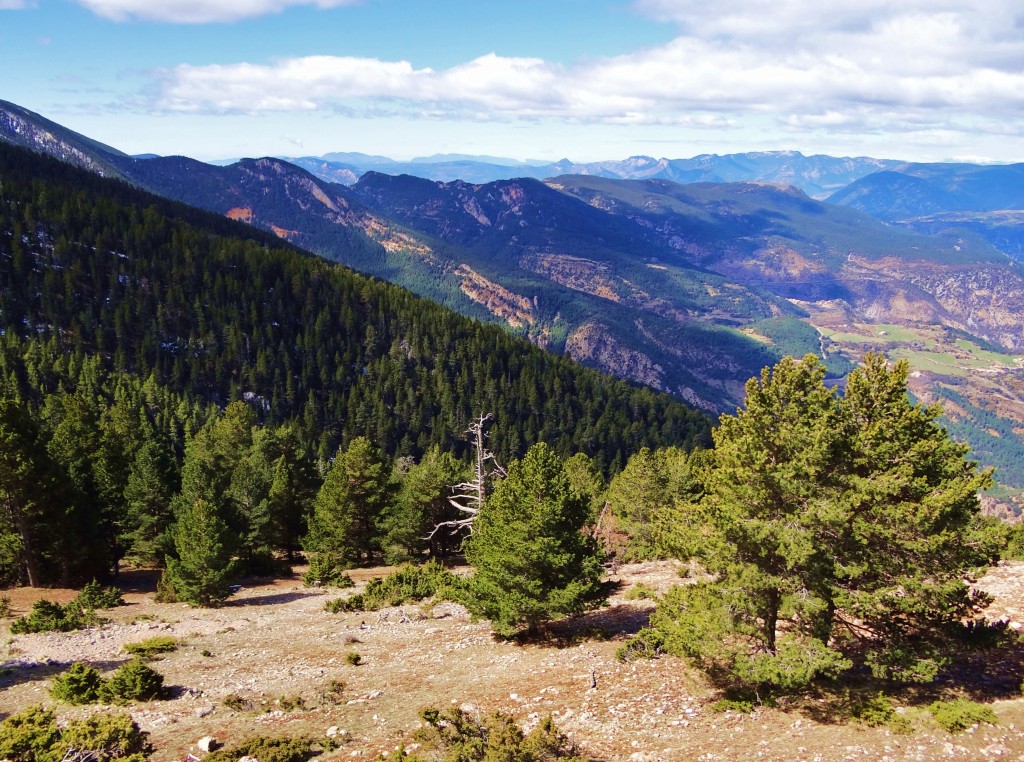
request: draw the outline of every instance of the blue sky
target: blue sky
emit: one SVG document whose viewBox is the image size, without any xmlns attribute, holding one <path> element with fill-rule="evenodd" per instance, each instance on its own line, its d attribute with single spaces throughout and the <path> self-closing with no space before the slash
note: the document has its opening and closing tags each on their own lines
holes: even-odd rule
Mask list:
<svg viewBox="0 0 1024 762">
<path fill-rule="evenodd" d="M 1018 0 L 901 0 L 563 0 L 500 2 L 457 0 L 0 0 L 0 96 L 130 153 L 184 154 L 204 159 L 262 155 L 314 155 L 334 151 L 360 151 L 402 159 L 438 153 L 486 154 L 526 159 L 593 161 L 640 154 L 672 158 L 753 150 L 782 150 L 920 160 L 1023 161 L 1024 150 L 1024 9 Z"/>
</svg>

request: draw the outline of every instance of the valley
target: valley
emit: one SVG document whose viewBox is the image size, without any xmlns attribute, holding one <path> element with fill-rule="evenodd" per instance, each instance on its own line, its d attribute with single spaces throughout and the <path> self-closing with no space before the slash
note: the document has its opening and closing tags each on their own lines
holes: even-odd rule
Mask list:
<svg viewBox="0 0 1024 762">
<path fill-rule="evenodd" d="M 742 400 L 742 382 L 785 354 L 819 353 L 837 380 L 853 366 L 868 345 L 914 361 L 914 393 L 951 405 L 950 425 L 976 448 L 999 428 L 998 442 L 977 451 L 983 462 L 997 464 L 1006 485 L 1024 482 L 1014 457 L 991 459 L 993 450 L 1017 451 L 1024 446 L 1015 365 L 988 372 L 981 347 L 1013 357 L 1020 351 L 1024 325 L 1024 280 L 1014 254 L 1013 211 L 982 211 L 1013 203 L 1017 168 L 914 164 L 814 156 L 785 152 L 659 161 L 642 159 L 588 166 L 566 162 L 548 167 L 499 162 L 500 177 L 467 173 L 474 181 L 447 176 L 428 161 L 400 164 L 378 157 L 334 156 L 352 171 L 343 176 L 326 156 L 317 175 L 279 159 L 263 158 L 216 167 L 180 157 L 133 158 L 7 103 L 0 137 L 166 196 L 244 221 L 317 254 L 393 282 L 475 319 L 498 323 L 546 350 L 562 353 L 586 365 L 668 394 L 712 415 L 733 410 Z M 894 341 L 867 344 L 844 335 L 841 325 L 892 325 L 927 334 L 916 351 Z M 956 332 L 978 350 L 934 342 L 947 331 Z M 460 157 L 447 167 L 468 170 L 472 157 Z M 822 333 L 790 330 L 795 318 Z M 907 186 L 920 190 L 911 210 Z M 1006 425 L 982 424 L 991 414 Z M 787 338 L 766 341 L 762 331 Z M 966 404 L 950 398 L 965 393 Z"/>
</svg>

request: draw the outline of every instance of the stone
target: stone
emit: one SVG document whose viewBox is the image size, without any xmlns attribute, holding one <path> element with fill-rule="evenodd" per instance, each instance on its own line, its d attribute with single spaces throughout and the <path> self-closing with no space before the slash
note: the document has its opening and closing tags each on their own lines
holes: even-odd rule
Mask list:
<svg viewBox="0 0 1024 762">
<path fill-rule="evenodd" d="M 222 745 L 212 736 L 203 736 L 197 743 L 197 747 L 204 752 L 210 752 L 215 750 Z"/>
</svg>

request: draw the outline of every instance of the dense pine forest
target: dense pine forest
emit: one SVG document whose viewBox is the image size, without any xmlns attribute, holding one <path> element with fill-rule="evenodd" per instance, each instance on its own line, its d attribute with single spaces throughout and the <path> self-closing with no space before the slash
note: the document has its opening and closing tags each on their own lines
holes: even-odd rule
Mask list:
<svg viewBox="0 0 1024 762">
<path fill-rule="evenodd" d="M 185 207 L 30 153 L 0 144 L 0 434 L 3 438 L 0 491 L 4 506 L 3 581 L 72 582 L 107 573 L 122 556 L 157 563 L 168 554 L 173 515 L 202 501 L 220 501 L 235 553 L 254 570 L 275 551 L 296 551 L 318 483 L 336 453 L 364 437 L 381 459 L 411 464 L 444 451 L 462 459 L 470 453 L 464 432 L 477 414 L 493 413 L 489 446 L 504 463 L 543 440 L 561 457 L 582 452 L 603 472 L 616 473 L 639 448 L 707 443 L 709 421 L 678 402 L 552 356 L 492 325 L 476 323 L 402 290 L 322 260 L 241 224 Z M 76 553 L 65 553 L 59 542 L 75 543 Z"/>
</svg>

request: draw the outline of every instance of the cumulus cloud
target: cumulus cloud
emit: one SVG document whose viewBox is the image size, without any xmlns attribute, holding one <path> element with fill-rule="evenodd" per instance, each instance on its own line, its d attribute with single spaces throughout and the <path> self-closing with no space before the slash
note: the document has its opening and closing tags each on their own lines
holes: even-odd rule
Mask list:
<svg viewBox="0 0 1024 762">
<path fill-rule="evenodd" d="M 410 62 L 348 57 L 318 56 L 285 59 L 267 64 L 184 66 L 158 72 L 156 109 L 186 112 L 237 112 L 329 110 L 368 114 L 399 113 L 430 118 L 545 119 L 632 125 L 653 124 L 724 129 L 749 118 L 774 117 L 780 126 L 791 131 L 845 132 L 900 131 L 943 136 L 986 123 L 990 132 L 1015 129 L 1024 113 L 1024 13 L 1017 0 L 992 0 L 977 10 L 958 0 L 861 0 L 840 2 L 792 0 L 636 0 L 640 11 L 678 26 L 679 34 L 669 43 L 625 55 L 588 59 L 569 66 L 537 59 L 488 55 L 442 70 L 414 67 Z"/>
<path fill-rule="evenodd" d="M 74 0 L 99 16 L 118 22 L 134 20 L 194 24 L 218 22 L 232 22 L 281 12 L 293 6 L 314 6 L 320 8 L 330 8 L 355 4 L 358 0 L 112 0 Z M 13 0 L 0 0 L 1 4 Z"/>
</svg>

